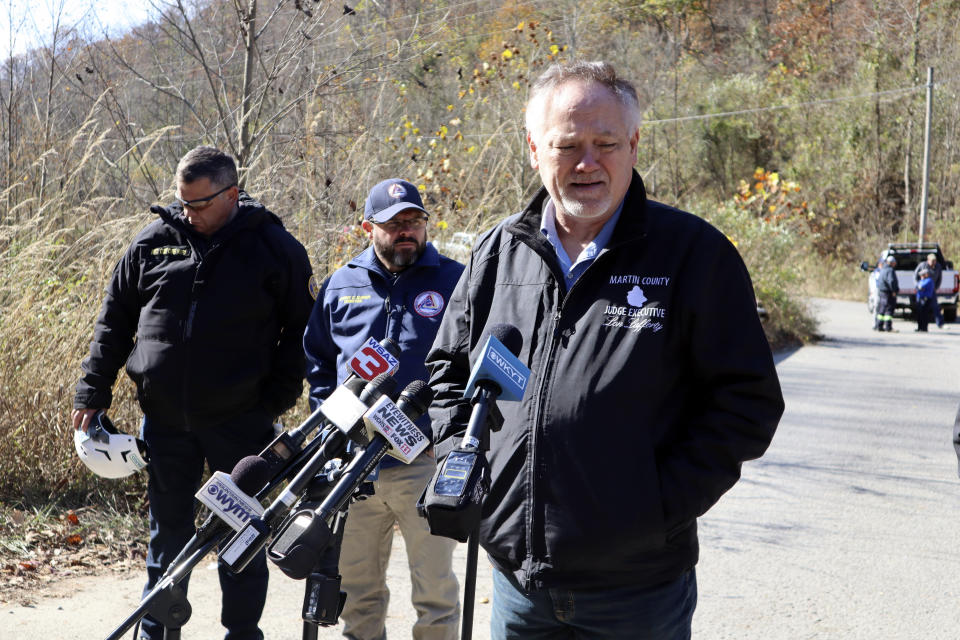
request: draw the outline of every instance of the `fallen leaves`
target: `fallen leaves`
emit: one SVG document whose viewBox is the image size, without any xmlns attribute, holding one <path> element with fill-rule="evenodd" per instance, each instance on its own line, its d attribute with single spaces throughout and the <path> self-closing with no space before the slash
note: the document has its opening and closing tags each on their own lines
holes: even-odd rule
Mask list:
<svg viewBox="0 0 960 640">
<path fill-rule="evenodd" d="M 44 513 L 31 514 L 20 510 L 0 508 L 0 602 L 29 599 L 32 592 L 41 592 L 59 583 L 67 576 L 92 575 L 108 571 L 124 571 L 141 568 L 145 554 L 146 525 L 136 517 L 120 525 L 92 508 L 71 509 L 60 514 Z"/>
</svg>

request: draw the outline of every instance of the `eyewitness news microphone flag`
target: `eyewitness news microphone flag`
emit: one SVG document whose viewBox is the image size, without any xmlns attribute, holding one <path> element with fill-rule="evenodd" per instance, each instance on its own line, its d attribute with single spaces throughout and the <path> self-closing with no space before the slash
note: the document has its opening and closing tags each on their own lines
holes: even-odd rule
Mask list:
<svg viewBox="0 0 960 640">
<path fill-rule="evenodd" d="M 518 401 L 522 398 L 529 379 L 530 370 L 491 331 L 479 357 L 473 367 L 463 397 L 472 397 L 476 387 L 484 381 L 489 381 L 495 384 L 500 390 L 499 399 L 505 400 Z M 515 331 L 515 327 L 509 326 Z"/>
<path fill-rule="evenodd" d="M 364 414 L 364 420 L 368 427 L 383 437 L 390 446 L 386 453 L 399 460 L 409 465 L 421 452 L 429 446 L 430 441 L 394 402 L 389 397 L 383 396 Z"/>
</svg>

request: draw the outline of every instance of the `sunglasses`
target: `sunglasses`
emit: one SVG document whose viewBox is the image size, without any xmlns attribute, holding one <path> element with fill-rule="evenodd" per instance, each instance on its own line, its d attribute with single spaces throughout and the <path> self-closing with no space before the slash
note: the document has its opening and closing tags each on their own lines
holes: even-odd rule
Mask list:
<svg viewBox="0 0 960 640">
<path fill-rule="evenodd" d="M 402 229 L 417 230 L 423 229 L 426 226 L 427 216 L 422 216 L 400 221 L 394 220 L 382 223 L 373 223 L 390 233 L 394 233 Z"/>
<path fill-rule="evenodd" d="M 185 209 L 189 208 L 194 211 L 199 211 L 208 207 L 212 204 L 212 200 L 221 194 L 238 185 L 232 184 L 225 187 L 213 194 L 209 196 L 192 200 L 182 200 L 179 196 L 175 196 L 175 200 Z"/>
</svg>

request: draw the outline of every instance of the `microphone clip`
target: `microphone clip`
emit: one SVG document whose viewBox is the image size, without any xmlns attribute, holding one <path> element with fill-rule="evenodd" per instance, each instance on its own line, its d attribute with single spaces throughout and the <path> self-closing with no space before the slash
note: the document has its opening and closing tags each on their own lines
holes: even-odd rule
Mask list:
<svg viewBox="0 0 960 640">
<path fill-rule="evenodd" d="M 489 464 L 483 452 L 471 448 L 457 447 L 448 454 L 439 465 L 435 474 L 421 495 L 417 503 L 418 513 L 427 519 L 431 534 L 455 539 L 465 543 L 479 524 L 484 498 L 489 493 L 490 483 Z"/>
</svg>

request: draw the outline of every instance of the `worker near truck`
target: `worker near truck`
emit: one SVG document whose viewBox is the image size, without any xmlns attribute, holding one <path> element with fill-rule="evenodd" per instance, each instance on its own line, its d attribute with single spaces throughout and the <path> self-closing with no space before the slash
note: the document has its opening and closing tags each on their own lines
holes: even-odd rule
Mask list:
<svg viewBox="0 0 960 640">
<path fill-rule="evenodd" d="M 929 271 L 929 277 L 933 281 L 934 289 L 931 307 L 934 319 L 938 327 L 942 329 L 944 322 L 941 309 L 935 292 L 940 289 L 942 278 L 942 268 L 937 259 L 936 253 L 929 253 L 926 257 L 926 261 L 919 264 L 914 271 L 914 281 L 919 285 L 922 278 L 921 274 L 923 270 Z M 919 312 L 919 288 L 918 290 L 918 314 Z"/>
<path fill-rule="evenodd" d="M 922 332 L 926 332 L 932 313 L 936 298 L 934 286 L 934 281 L 930 270 L 925 267 L 920 270 L 920 280 L 917 284 L 916 291 L 916 313 L 918 325 L 916 331 Z"/>
<path fill-rule="evenodd" d="M 895 271 L 896 258 L 891 255 L 885 259 L 885 263 L 880 272 L 877 282 L 877 301 L 875 323 L 873 329 L 877 331 L 893 331 L 892 320 L 896 304 L 896 298 L 899 291 L 899 287 Z"/>
</svg>

